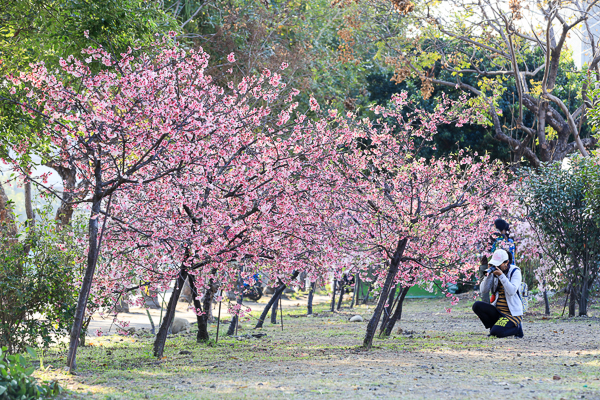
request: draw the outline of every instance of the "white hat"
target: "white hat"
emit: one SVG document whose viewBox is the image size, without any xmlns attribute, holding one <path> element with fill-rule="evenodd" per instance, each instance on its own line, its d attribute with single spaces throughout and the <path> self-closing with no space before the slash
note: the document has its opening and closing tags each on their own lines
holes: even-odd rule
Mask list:
<svg viewBox="0 0 600 400">
<path fill-rule="evenodd" d="M 509 259 L 508 253 L 504 250 L 503 249 L 499 249 L 494 252 L 494 253 L 490 261 L 488 263 L 497 267 L 502 264 L 506 261 L 510 260 Z"/>
</svg>

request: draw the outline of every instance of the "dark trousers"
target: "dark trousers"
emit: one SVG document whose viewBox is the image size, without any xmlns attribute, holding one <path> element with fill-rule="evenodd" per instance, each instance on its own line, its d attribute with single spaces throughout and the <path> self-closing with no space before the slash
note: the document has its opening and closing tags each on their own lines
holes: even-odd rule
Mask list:
<svg viewBox="0 0 600 400">
<path fill-rule="evenodd" d="M 521 323 L 517 326 L 511 321 L 500 313 L 495 306 L 481 301 L 478 301 L 473 304 L 472 308 L 474 312 L 479 318 L 486 328 L 490 330 L 490 335 L 500 338 L 515 335 L 519 337 L 523 337 L 523 333 Z"/>
</svg>

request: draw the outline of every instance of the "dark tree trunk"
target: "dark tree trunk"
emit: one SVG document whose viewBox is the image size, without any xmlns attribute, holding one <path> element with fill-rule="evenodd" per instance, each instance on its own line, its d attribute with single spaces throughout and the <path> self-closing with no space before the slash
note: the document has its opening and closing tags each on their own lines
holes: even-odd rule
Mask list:
<svg viewBox="0 0 600 400">
<path fill-rule="evenodd" d="M 163 356 L 164 348 L 168 334 L 174 319 L 177 303 L 179 299 L 184 283 L 187 278 L 188 274 L 186 270 L 182 267 L 174 284 L 174 288 L 169 301 L 164 318 L 159 328 L 154 344 L 154 357 L 160 358 Z"/>
<path fill-rule="evenodd" d="M 239 318 L 237 314 L 233 316 L 228 329 L 227 334 L 228 336 L 232 336 L 237 333 L 237 329 L 239 320 Z M 238 283 L 239 294 L 236 296 L 236 300 L 237 304 L 242 304 L 243 302 L 243 283 L 240 276 Z"/>
<path fill-rule="evenodd" d="M 272 307 L 271 314 L 271 324 L 277 324 L 277 312 L 280 301 L 282 294 L 279 294 L 275 300 L 275 301 Z"/>
<path fill-rule="evenodd" d="M 264 327 L 263 326 L 264 320 L 265 320 L 267 316 L 269 311 L 276 303 L 278 299 L 279 294 L 283 292 L 284 291 L 286 286 L 285 284 L 281 284 L 275 291 L 272 296 L 271 298 L 263 310 L 255 327 L 255 329 Z"/>
<path fill-rule="evenodd" d="M 332 293 L 331 308 L 331 312 L 334 312 L 335 310 L 335 297 L 337 281 L 338 280 L 334 279 L 332 289 L 333 289 Z"/>
<path fill-rule="evenodd" d="M 281 284 L 275 291 L 271 298 L 263 310 L 255 327 L 255 329 L 262 328 L 269 311 L 280 294 L 285 290 L 286 286 L 285 284 Z M 291 280 L 295 279 L 299 275 L 296 270 L 292 275 Z"/>
<path fill-rule="evenodd" d="M 207 342 L 210 338 L 208 331 L 208 317 L 207 298 L 209 299 L 208 303 L 208 307 L 211 307 L 212 290 L 211 292 L 212 285 L 209 284 L 209 288 L 206 290 L 203 305 L 198 298 L 199 294 L 196 285 L 196 281 L 194 275 L 188 274 L 189 285 L 191 290 L 192 300 L 197 313 L 202 311 L 202 315 L 197 315 L 198 332 L 196 337 L 197 343 Z"/>
<path fill-rule="evenodd" d="M 310 285 L 307 308 L 307 315 L 312 315 L 313 313 L 313 303 L 314 293 L 316 289 L 316 282 L 312 282 Z"/>
<path fill-rule="evenodd" d="M 343 281 L 340 281 L 339 286 L 340 294 L 337 306 L 337 310 L 339 311 L 340 310 L 343 299 L 344 294 L 345 286 Z"/>
<path fill-rule="evenodd" d="M 569 308 L 569 317 L 574 317 L 575 315 L 575 310 L 577 301 L 576 300 L 576 288 L 573 286 L 570 291 Z"/>
<path fill-rule="evenodd" d="M 390 265 L 388 271 L 379 299 L 378 303 L 370 320 L 367 326 L 365 337 L 363 343 L 363 348 L 370 349 L 372 346 L 372 342 L 376 332 L 383 309 L 397 273 L 399 269 L 399 267 L 408 239 L 404 238 L 399 240 L 393 257 L 390 261 Z"/>
<path fill-rule="evenodd" d="M 579 297 L 579 316 L 587 315 L 588 302 L 589 290 L 589 281 L 588 277 L 587 268 L 584 268 L 584 276 L 582 280 L 582 284 Z"/>
<path fill-rule="evenodd" d="M 386 336 L 390 336 L 395 325 L 395 323 L 401 319 L 403 308 L 403 302 L 410 287 L 405 287 L 401 289 L 400 297 L 398 300 L 394 312 L 392 316 L 388 322 L 384 334 Z"/>
<path fill-rule="evenodd" d="M 380 328 L 380 336 L 382 335 L 391 317 L 391 315 L 394 311 L 395 304 L 399 297 L 401 293 L 399 294 L 397 299 L 396 297 L 396 293 L 399 285 L 397 285 L 390 291 L 387 302 L 387 307 L 384 306 L 383 313 L 383 317 L 382 322 Z"/>
<path fill-rule="evenodd" d="M 351 310 L 353 308 L 356 301 L 357 301 L 357 297 L 358 279 L 358 274 L 355 274 L 354 279 L 354 284 L 353 293 L 350 306 Z M 357 302 L 356 304 L 358 304 Z"/>
<path fill-rule="evenodd" d="M 67 366 L 71 372 L 76 369 L 76 355 L 80 337 L 82 331 L 88 299 L 96 267 L 97 260 L 99 252 L 98 229 L 98 217 L 100 214 L 102 198 L 100 185 L 95 192 L 88 225 L 89 236 L 88 241 L 88 246 L 87 264 L 81 288 L 80 288 L 72 329 L 71 327 L 69 349 L 67 357 Z M 99 173 L 99 168 L 97 165 L 95 173 Z"/>
<path fill-rule="evenodd" d="M 545 315 L 550 315 L 550 308 L 547 290 L 544 290 L 543 292 L 543 296 L 545 307 Z M 544 288 L 546 287 L 546 283 L 544 279 L 543 282 Z"/>
</svg>

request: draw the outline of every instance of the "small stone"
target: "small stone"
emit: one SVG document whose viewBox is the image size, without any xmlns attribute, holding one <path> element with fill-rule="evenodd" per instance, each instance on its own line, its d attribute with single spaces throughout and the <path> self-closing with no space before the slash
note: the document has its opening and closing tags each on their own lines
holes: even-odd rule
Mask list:
<svg viewBox="0 0 600 400">
<path fill-rule="evenodd" d="M 348 320 L 351 322 L 363 322 L 363 320 L 362 316 L 358 315 L 356 315 L 352 317 Z"/>
<path fill-rule="evenodd" d="M 557 375 L 554 375 L 553 378 L 553 380 L 561 380 L 561 377 Z"/>
<path fill-rule="evenodd" d="M 213 384 L 208 387 L 213 389 L 217 387 L 215 386 L 217 385 Z"/>
</svg>

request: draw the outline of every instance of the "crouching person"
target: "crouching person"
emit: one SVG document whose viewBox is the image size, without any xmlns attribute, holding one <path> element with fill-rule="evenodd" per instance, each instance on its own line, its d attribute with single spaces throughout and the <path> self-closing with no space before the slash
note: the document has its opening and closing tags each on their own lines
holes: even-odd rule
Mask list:
<svg viewBox="0 0 600 400">
<path fill-rule="evenodd" d="M 494 253 L 489 263 L 489 268 L 486 275 L 481 284 L 481 292 L 492 292 L 491 304 L 480 301 L 475 302 L 472 308 L 487 329 L 490 329 L 490 336 L 495 336 L 499 338 L 510 336 L 523 337 L 522 323 L 523 307 L 519 292 L 522 279 L 521 270 L 513 264 L 510 253 L 499 248 Z"/>
</svg>

